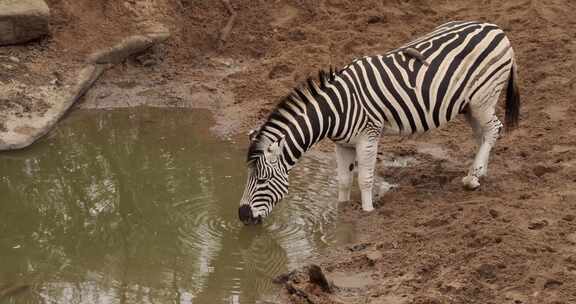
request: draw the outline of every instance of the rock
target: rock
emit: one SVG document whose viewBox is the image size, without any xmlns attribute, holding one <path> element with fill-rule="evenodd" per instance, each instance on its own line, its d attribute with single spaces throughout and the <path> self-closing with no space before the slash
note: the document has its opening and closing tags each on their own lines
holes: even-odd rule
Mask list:
<svg viewBox="0 0 576 304">
<path fill-rule="evenodd" d="M 314 284 L 318 286 L 325 292 L 329 293 L 333 293 L 333 290 L 331 285 L 328 281 L 322 270 L 318 265 L 312 264 L 309 268 L 308 270 L 309 278 L 310 283 Z"/>
<path fill-rule="evenodd" d="M 290 32 L 287 34 L 288 38 L 288 40 L 295 41 L 301 41 L 306 40 L 306 36 L 305 32 L 299 29 Z"/>
<path fill-rule="evenodd" d="M 572 244 L 576 245 L 576 233 L 571 233 L 566 236 L 567 241 Z"/>
<path fill-rule="evenodd" d="M 386 22 L 386 18 L 384 16 L 376 15 L 372 15 L 374 16 L 369 16 L 366 22 L 369 24 L 380 23 L 384 23 Z"/>
<path fill-rule="evenodd" d="M 51 80 L 50 83 L 51 85 L 56 86 L 61 86 L 62 84 L 62 82 L 57 78 L 55 78 Z"/>
<path fill-rule="evenodd" d="M 361 244 L 356 244 L 352 246 L 348 247 L 348 251 L 349 249 L 352 253 L 353 252 L 361 251 L 372 245 L 372 243 L 359 243 Z"/>
<path fill-rule="evenodd" d="M 484 280 L 490 282 L 495 280 L 497 276 L 496 271 L 497 273 L 497 266 L 489 264 L 482 264 L 481 266 L 476 269 L 476 273 L 479 278 Z"/>
<path fill-rule="evenodd" d="M 491 209 L 490 208 L 489 213 L 492 218 L 498 218 L 499 216 L 499 212 L 497 210 Z"/>
<path fill-rule="evenodd" d="M 14 56 L 11 56 L 7 58 L 14 63 L 20 63 L 20 62 L 19 58 L 18 58 Z"/>
<path fill-rule="evenodd" d="M 539 230 L 549 225 L 548 221 L 546 220 L 536 220 L 538 221 L 533 221 L 529 223 L 528 228 L 528 229 L 533 230 Z"/>
<path fill-rule="evenodd" d="M 371 273 L 367 272 L 356 273 L 342 272 L 336 272 L 332 273 L 330 277 L 337 288 L 364 288 L 375 283 L 371 276 Z"/>
<path fill-rule="evenodd" d="M 366 258 L 370 261 L 369 262 L 372 266 L 376 264 L 383 256 L 381 252 L 377 250 L 374 250 L 376 251 L 372 251 L 365 254 Z"/>
<path fill-rule="evenodd" d="M 293 280 L 293 277 L 294 279 L 296 275 L 296 271 L 291 271 L 291 272 L 278 275 L 277 277 L 273 278 L 272 282 L 276 284 L 284 284 L 288 282 Z"/>
<path fill-rule="evenodd" d="M 268 76 L 269 79 L 276 79 L 286 77 L 290 75 L 293 71 L 293 69 L 286 65 L 282 64 L 273 67 L 269 73 Z"/>
<path fill-rule="evenodd" d="M 544 287 L 544 289 L 551 289 L 558 288 L 558 287 L 563 285 L 563 282 L 560 281 L 555 279 L 549 279 L 545 282 Z"/>
<path fill-rule="evenodd" d="M 560 170 L 561 168 L 557 166 L 551 166 L 537 165 L 532 168 L 533 172 L 537 177 L 541 177 L 547 174 L 556 172 Z"/>
<path fill-rule="evenodd" d="M 48 25 L 50 12 L 48 7 L 43 0 L 2 0 L 0 3 L 0 45 L 15 44 L 26 42 L 40 37 L 49 33 Z"/>
<path fill-rule="evenodd" d="M 88 65 L 79 70 L 78 74 L 72 84 L 61 90 L 56 90 L 51 87 L 38 87 L 31 93 L 34 98 L 40 100 L 45 100 L 43 106 L 46 110 L 40 111 L 36 110 L 30 106 L 25 107 L 24 110 L 8 117 L 3 123 L 2 132 L 0 132 L 0 151 L 7 150 L 21 149 L 28 146 L 47 133 L 67 111 L 92 85 L 96 80 L 109 66 L 107 65 Z"/>
<path fill-rule="evenodd" d="M 14 70 L 15 68 L 15 67 L 9 64 L 2 64 L 2 66 L 5 70 L 10 71 Z"/>
</svg>

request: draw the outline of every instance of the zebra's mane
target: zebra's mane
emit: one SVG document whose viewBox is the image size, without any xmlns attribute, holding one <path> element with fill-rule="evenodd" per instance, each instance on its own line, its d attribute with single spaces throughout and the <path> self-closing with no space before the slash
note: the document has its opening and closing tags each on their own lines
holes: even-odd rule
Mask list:
<svg viewBox="0 0 576 304">
<path fill-rule="evenodd" d="M 265 122 L 256 132 L 253 136 L 251 135 L 251 141 L 247 156 L 247 161 L 251 161 L 256 156 L 263 151 L 263 137 L 262 131 L 268 122 L 278 117 L 282 117 L 281 110 L 284 109 L 292 109 L 292 107 L 301 108 L 301 104 L 306 102 L 308 99 L 308 95 L 314 97 L 319 95 L 318 88 L 322 89 L 326 88 L 328 84 L 332 83 L 341 72 L 343 70 L 338 70 L 331 66 L 328 72 L 321 70 L 318 71 L 318 85 L 313 77 L 309 77 L 303 82 L 298 85 L 289 93 L 280 99 L 280 100 L 275 107 L 270 113 Z M 301 110 L 305 113 L 305 108 Z"/>
</svg>

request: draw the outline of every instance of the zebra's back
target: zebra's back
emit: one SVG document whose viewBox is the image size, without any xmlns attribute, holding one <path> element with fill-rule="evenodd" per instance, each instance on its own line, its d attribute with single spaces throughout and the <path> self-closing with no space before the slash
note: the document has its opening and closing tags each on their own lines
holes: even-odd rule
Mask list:
<svg viewBox="0 0 576 304">
<path fill-rule="evenodd" d="M 418 133 L 442 126 L 463 110 L 468 103 L 480 105 L 487 102 L 493 92 L 498 92 L 507 79 L 513 64 L 513 52 L 503 31 L 497 25 L 481 22 L 451 22 L 438 27 L 431 32 L 399 48 L 382 55 L 364 57 L 355 60 L 342 71 L 341 76 L 355 89 L 356 101 L 360 103 L 368 116 L 374 121 L 379 122 L 387 132 L 406 134 Z"/>
</svg>

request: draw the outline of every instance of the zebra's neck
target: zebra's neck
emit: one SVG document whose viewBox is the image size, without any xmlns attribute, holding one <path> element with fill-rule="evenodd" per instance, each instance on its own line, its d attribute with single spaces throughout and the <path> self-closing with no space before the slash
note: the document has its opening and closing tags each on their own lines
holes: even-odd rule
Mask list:
<svg viewBox="0 0 576 304">
<path fill-rule="evenodd" d="M 326 85 L 326 81 L 321 80 L 321 86 L 316 85 L 313 81 L 308 81 L 307 87 L 297 89 L 290 95 L 283 100 L 271 114 L 266 122 L 260 129 L 259 140 L 274 141 L 283 141 L 282 150 L 282 154 L 287 170 L 289 170 L 294 166 L 304 153 L 310 149 L 324 138 L 331 136 L 334 130 L 334 121 L 337 114 L 333 105 L 337 101 L 332 99 L 337 98 Z"/>
</svg>

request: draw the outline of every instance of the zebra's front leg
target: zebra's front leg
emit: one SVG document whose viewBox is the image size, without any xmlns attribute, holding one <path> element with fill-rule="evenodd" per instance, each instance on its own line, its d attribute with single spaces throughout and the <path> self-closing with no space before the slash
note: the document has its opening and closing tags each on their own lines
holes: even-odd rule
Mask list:
<svg viewBox="0 0 576 304">
<path fill-rule="evenodd" d="M 356 158 L 356 151 L 354 147 L 349 147 L 336 144 L 337 174 L 338 172 L 338 202 L 345 202 L 350 200 L 350 196 L 353 179 L 353 172 L 355 164 Z"/>
<path fill-rule="evenodd" d="M 487 174 L 488 163 L 491 150 L 499 136 L 500 133 L 503 126 L 499 119 L 494 114 L 490 113 L 490 116 L 486 115 L 482 120 L 483 116 L 472 118 L 477 127 L 481 132 L 481 137 L 479 140 L 481 143 L 476 154 L 474 161 L 467 175 L 462 180 L 463 184 L 466 189 L 473 190 L 480 186 L 479 179 Z"/>
<path fill-rule="evenodd" d="M 376 162 L 378 146 L 378 141 L 379 137 L 371 137 L 373 136 L 360 139 L 356 147 L 358 166 L 358 182 L 361 193 L 362 207 L 363 211 L 372 211 L 374 208 L 372 198 L 372 190 L 374 182 L 374 171 Z"/>
</svg>

